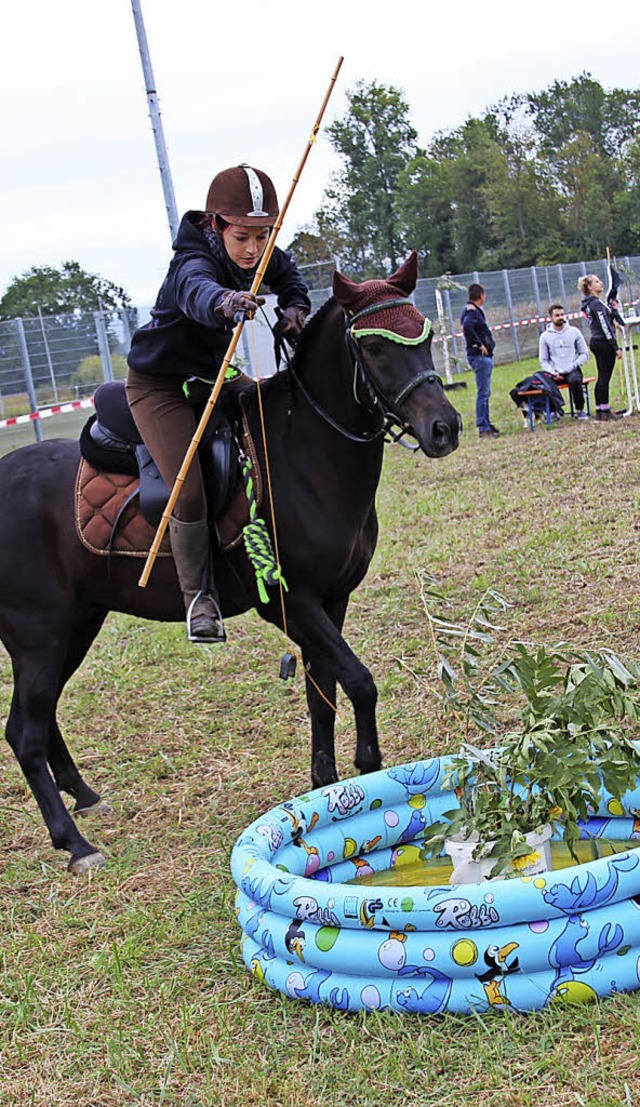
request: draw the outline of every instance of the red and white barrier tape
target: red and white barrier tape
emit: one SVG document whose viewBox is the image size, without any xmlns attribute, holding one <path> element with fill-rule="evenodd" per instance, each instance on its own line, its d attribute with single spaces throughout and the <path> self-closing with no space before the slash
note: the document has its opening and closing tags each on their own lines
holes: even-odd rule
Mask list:
<svg viewBox="0 0 640 1107">
<path fill-rule="evenodd" d="M 548 324 L 549 320 L 548 315 L 528 318 L 515 321 L 492 325 L 489 328 L 491 332 L 509 329 L 516 327 L 541 323 Z M 454 337 L 457 338 L 463 338 L 463 332 L 455 332 L 444 336 L 435 336 L 434 340 L 437 341 L 449 340 Z M 567 320 L 584 318 L 581 312 L 567 312 L 565 316 Z M 637 305 L 640 301 L 632 301 L 626 306 L 631 307 Z"/>
<path fill-rule="evenodd" d="M 84 400 L 55 405 L 50 408 L 0 421 L 0 429 L 31 422 L 59 414 L 65 414 L 83 408 L 93 407 L 93 397 Z M 506 323 L 497 324 L 490 327 L 491 332 L 515 327 L 549 322 L 548 316 L 539 316 Z M 439 342 L 463 337 L 462 331 L 443 336 L 435 335 L 434 341 Z M 566 313 L 566 319 L 582 318 L 582 312 Z M 630 301 L 629 307 L 640 304 L 640 300 Z"/>
<path fill-rule="evenodd" d="M 36 421 L 59 414 L 63 414 L 89 407 L 93 407 L 93 397 L 88 399 L 55 405 L 50 408 L 37 411 L 3 420 L 0 420 L 0 429 Z"/>
</svg>

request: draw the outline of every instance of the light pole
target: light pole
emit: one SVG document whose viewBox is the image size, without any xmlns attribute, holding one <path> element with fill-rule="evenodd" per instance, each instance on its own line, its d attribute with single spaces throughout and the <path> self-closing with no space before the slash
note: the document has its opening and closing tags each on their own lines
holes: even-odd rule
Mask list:
<svg viewBox="0 0 640 1107">
<path fill-rule="evenodd" d="M 176 204 L 157 95 L 144 24 L 139 0 L 131 0 L 132 8 L 146 89 L 147 99 L 157 155 L 172 243 L 176 236 L 178 228 L 178 217 Z"/>
</svg>

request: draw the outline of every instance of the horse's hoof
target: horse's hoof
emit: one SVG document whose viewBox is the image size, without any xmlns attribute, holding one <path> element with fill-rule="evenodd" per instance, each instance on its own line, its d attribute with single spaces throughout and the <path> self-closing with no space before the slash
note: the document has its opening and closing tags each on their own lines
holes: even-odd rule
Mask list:
<svg viewBox="0 0 640 1107">
<path fill-rule="evenodd" d="M 107 863 L 106 858 L 99 852 L 95 852 L 90 854 L 69 862 L 68 870 L 75 875 L 81 875 L 91 869 L 103 868 Z"/>
<path fill-rule="evenodd" d="M 82 817 L 92 815 L 109 816 L 115 813 L 113 806 L 104 800 L 100 800 L 92 805 L 81 808 L 75 808 L 73 811 L 73 815 Z"/>
</svg>

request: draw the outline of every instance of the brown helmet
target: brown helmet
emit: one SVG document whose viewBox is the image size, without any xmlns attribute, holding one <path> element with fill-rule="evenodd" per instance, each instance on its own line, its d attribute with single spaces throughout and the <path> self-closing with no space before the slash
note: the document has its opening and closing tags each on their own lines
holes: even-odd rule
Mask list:
<svg viewBox="0 0 640 1107">
<path fill-rule="evenodd" d="M 249 227 L 273 227 L 279 212 L 277 197 L 274 186 L 267 174 L 245 164 L 222 171 L 215 176 L 209 188 L 206 204 L 207 213 L 218 215 L 228 223 Z"/>
</svg>

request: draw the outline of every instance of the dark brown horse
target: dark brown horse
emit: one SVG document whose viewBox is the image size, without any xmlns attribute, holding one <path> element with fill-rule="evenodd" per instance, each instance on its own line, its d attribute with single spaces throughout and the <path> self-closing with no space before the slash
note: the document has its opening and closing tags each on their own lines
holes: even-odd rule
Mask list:
<svg viewBox="0 0 640 1107">
<path fill-rule="evenodd" d="M 333 704 L 338 681 L 354 707 L 357 738 L 355 765 L 362 774 L 379 769 L 381 762 L 376 725 L 376 689 L 372 676 L 347 645 L 341 633 L 349 598 L 366 574 L 377 540 L 375 497 L 382 467 L 385 416 L 410 431 L 428 457 L 444 457 L 457 447 L 460 422 L 433 368 L 430 334 L 412 342 L 402 338 L 402 320 L 409 313 L 413 325 L 417 314 L 406 299 L 415 286 L 417 267 L 414 254 L 389 280 L 356 285 L 336 273 L 333 298 L 308 323 L 291 367 L 261 385 L 283 575 L 287 581 L 286 616 L 288 629 L 325 700 L 309 680 L 306 687 L 312 734 L 312 780 L 315 787 L 336 781 Z M 0 459 L 0 636 L 12 660 L 15 687 L 5 732 L 48 826 L 54 848 L 70 851 L 70 870 L 80 872 L 105 860 L 80 833 L 60 794 L 65 791 L 75 802 L 74 814 L 99 805 L 100 797 L 82 779 L 68 751 L 56 721 L 56 707 L 64 686 L 83 660 L 110 610 L 162 621 L 182 621 L 183 606 L 171 557 L 157 560 L 146 589 L 138 587 L 141 563 L 131 558 L 103 558 L 90 553 L 77 537 L 74 519 L 74 486 L 79 460 L 79 444 L 69 439 L 28 446 Z M 281 612 L 276 589 L 269 604 L 261 603 L 252 568 L 242 547 L 216 557 L 216 577 L 225 619 L 254 607 L 265 620 L 281 625 Z M 384 320 L 399 318 L 398 340 L 375 331 L 371 307 L 384 303 Z M 250 396 L 248 412 L 256 443 L 261 442 L 256 397 Z M 357 337 L 350 328 L 361 304 L 368 304 L 362 324 L 370 333 Z"/>
</svg>

